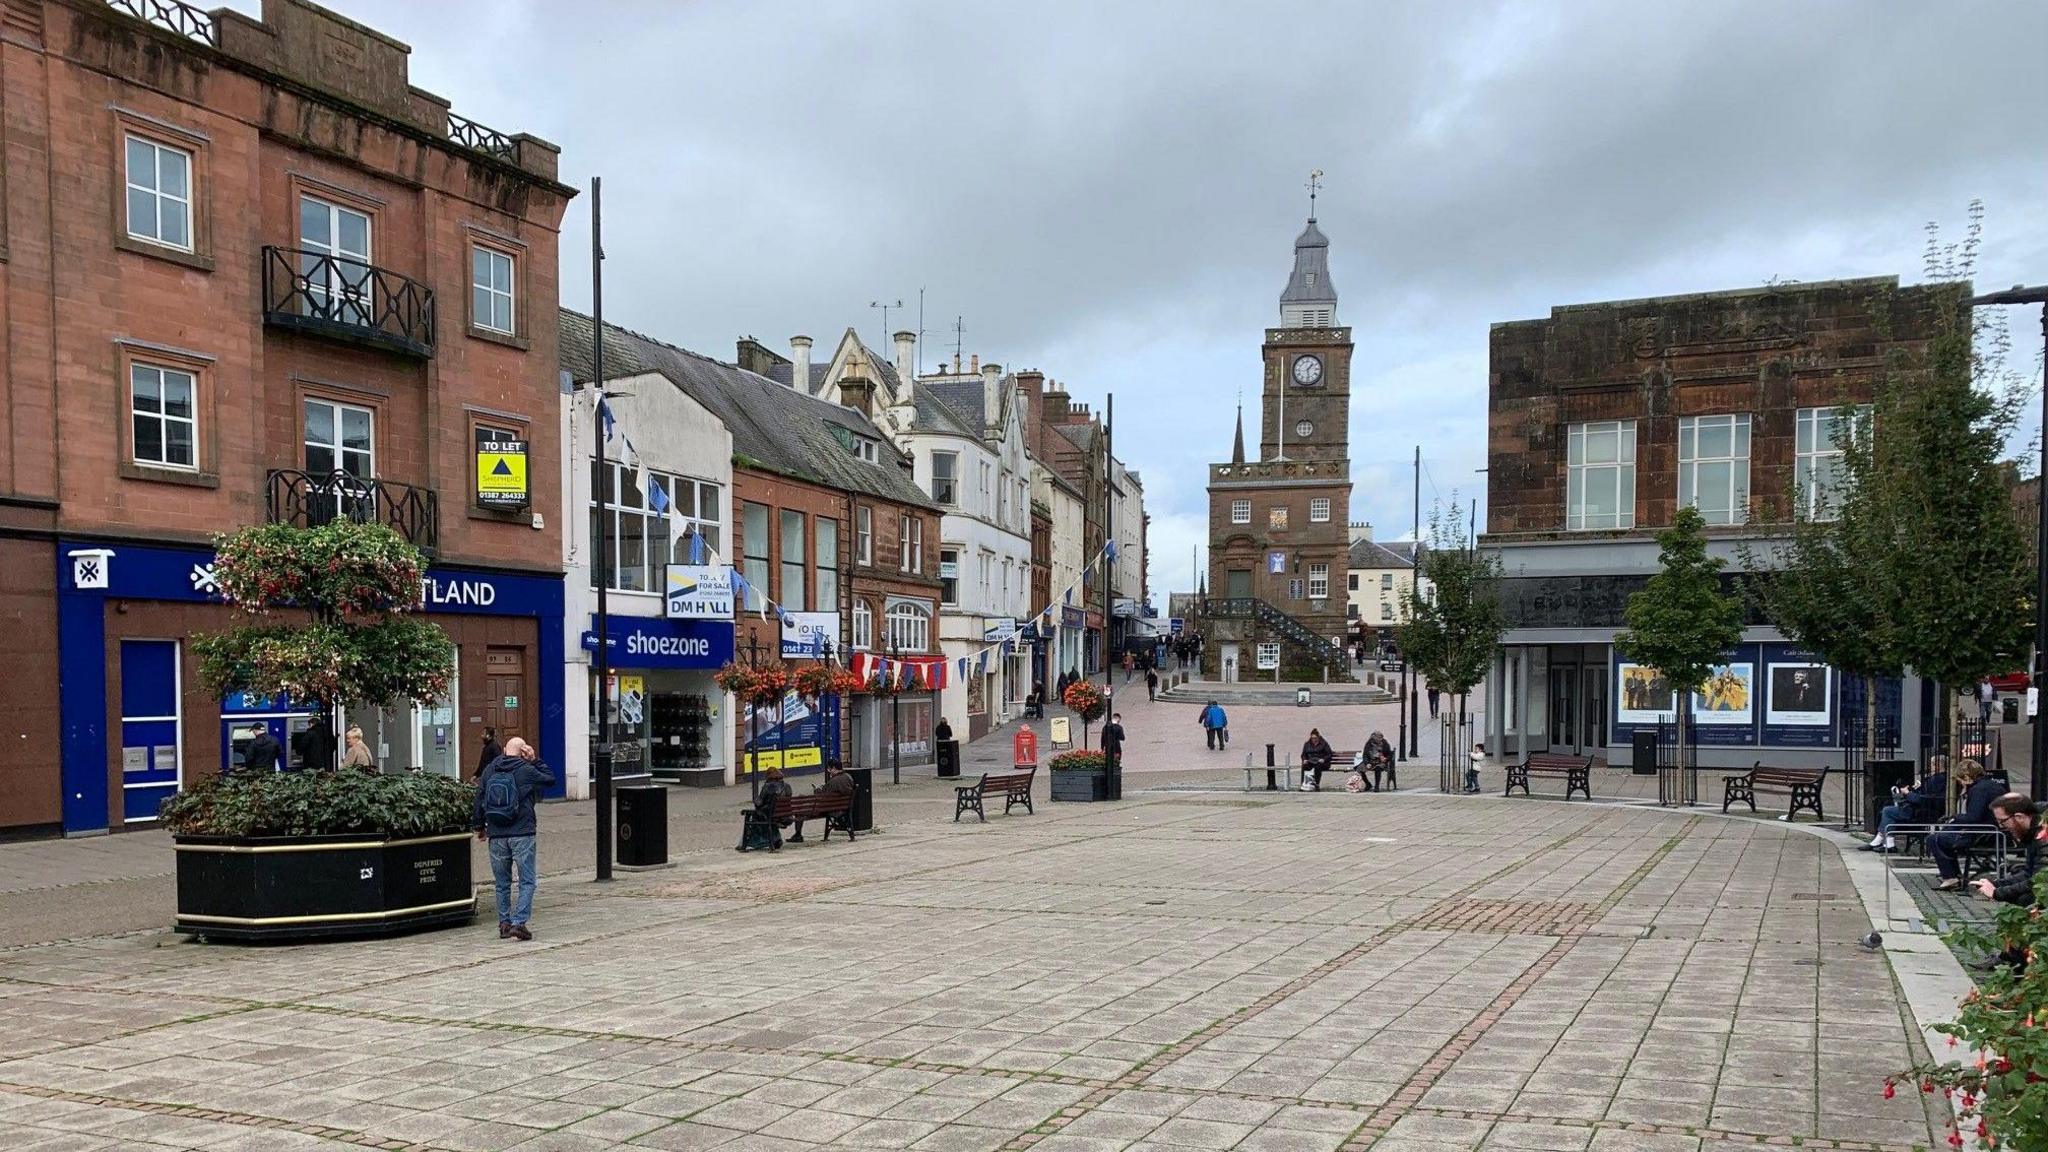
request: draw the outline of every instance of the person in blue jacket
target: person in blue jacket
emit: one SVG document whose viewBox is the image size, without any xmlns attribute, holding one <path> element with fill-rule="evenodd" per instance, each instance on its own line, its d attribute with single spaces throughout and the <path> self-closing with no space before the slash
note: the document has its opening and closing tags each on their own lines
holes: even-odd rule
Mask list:
<svg viewBox="0 0 2048 1152">
<path fill-rule="evenodd" d="M 1205 730 L 1208 749 L 1213 750 L 1227 747 L 1227 718 L 1225 712 L 1215 700 L 1211 700 L 1200 714 L 1199 723 Z"/>
<path fill-rule="evenodd" d="M 471 825 L 478 839 L 487 841 L 494 880 L 500 939 L 532 940 L 528 924 L 536 883 L 536 802 L 542 789 L 555 779 L 529 743 L 516 735 L 505 742 L 503 753 L 478 776 Z M 517 870 L 517 897 L 513 899 L 514 866 Z"/>
</svg>

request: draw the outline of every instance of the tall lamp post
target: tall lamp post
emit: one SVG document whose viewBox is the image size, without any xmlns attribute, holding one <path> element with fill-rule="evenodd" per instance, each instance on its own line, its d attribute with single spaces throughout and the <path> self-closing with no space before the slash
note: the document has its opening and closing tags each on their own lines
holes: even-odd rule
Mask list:
<svg viewBox="0 0 2048 1152">
<path fill-rule="evenodd" d="M 592 500 L 599 513 L 600 530 L 596 532 L 592 563 L 596 578 L 595 661 L 597 738 L 590 753 L 595 811 L 595 879 L 601 882 L 612 880 L 612 726 L 608 713 L 611 706 L 607 590 L 612 574 L 603 524 L 605 504 L 604 493 L 608 467 L 605 461 L 605 430 L 602 419 L 596 418 L 596 406 L 605 394 L 601 221 L 601 178 L 591 178 L 593 309 L 592 355 L 593 359 L 592 385 L 600 399 L 593 404 Z"/>
<path fill-rule="evenodd" d="M 2034 656 L 2030 669 L 2029 695 L 2038 703 L 2044 668 L 2044 655 L 2048 655 L 2048 387 L 2044 387 L 2042 403 L 2043 428 L 2042 455 L 2036 479 L 2038 520 L 2034 559 L 2036 583 Z M 2034 304 L 2043 306 L 2042 319 L 2044 354 L 2048 354 L 2048 285 L 2025 287 L 2017 285 L 2008 290 L 1976 296 L 1967 301 L 1972 307 Z M 2030 778 L 2031 797 L 2038 802 L 2048 798 L 2048 772 L 2043 771 L 2048 762 L 2048 727 L 2038 715 L 2030 718 L 2032 728 Z"/>
</svg>

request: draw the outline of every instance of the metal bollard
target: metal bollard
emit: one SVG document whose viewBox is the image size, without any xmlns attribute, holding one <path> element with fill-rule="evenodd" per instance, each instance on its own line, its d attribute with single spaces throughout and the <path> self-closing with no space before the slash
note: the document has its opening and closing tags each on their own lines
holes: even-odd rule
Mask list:
<svg viewBox="0 0 2048 1152">
<path fill-rule="evenodd" d="M 1265 745 L 1265 759 L 1268 791 L 1279 791 L 1275 773 L 1275 744 L 1269 743 Z"/>
</svg>

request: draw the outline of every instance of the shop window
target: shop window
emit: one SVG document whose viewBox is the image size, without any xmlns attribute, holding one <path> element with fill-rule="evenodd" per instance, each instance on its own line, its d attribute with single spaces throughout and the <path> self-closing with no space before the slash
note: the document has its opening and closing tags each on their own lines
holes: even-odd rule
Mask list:
<svg viewBox="0 0 2048 1152">
<path fill-rule="evenodd" d="M 359 727 L 379 770 L 386 773 L 421 771 L 460 780 L 464 773 L 464 755 L 459 743 L 455 710 L 459 695 L 459 654 L 447 690 L 430 704 L 417 705 L 405 703 L 344 708 L 342 728 Z"/>
<path fill-rule="evenodd" d="M 803 611 L 807 610 L 806 550 L 806 517 L 801 511 L 781 510 L 780 515 L 780 576 L 779 599 L 783 608 L 792 611 Z"/>
</svg>

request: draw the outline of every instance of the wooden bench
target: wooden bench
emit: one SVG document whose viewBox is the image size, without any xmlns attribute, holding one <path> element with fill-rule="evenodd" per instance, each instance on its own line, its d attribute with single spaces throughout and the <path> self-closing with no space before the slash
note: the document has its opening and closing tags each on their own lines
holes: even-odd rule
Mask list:
<svg viewBox="0 0 2048 1152">
<path fill-rule="evenodd" d="M 1012 807 L 1020 803 L 1027 808 L 1027 814 L 1035 814 L 1031 791 L 1035 776 L 1035 767 L 1007 773 L 984 773 L 974 785 L 956 786 L 956 823 L 966 811 L 974 811 L 982 822 L 986 821 L 983 799 L 993 792 L 1000 792 L 1004 800 L 1004 814 L 1008 815 Z"/>
<path fill-rule="evenodd" d="M 1723 809 L 1724 815 L 1733 802 L 1742 801 L 1747 803 L 1753 814 L 1756 810 L 1756 793 L 1759 788 L 1789 794 L 1787 820 L 1792 819 L 1801 809 L 1810 809 L 1818 819 L 1824 819 L 1821 794 L 1826 768 L 1808 769 L 1771 767 L 1762 765 L 1759 760 L 1748 773 L 1725 777 Z"/>
<path fill-rule="evenodd" d="M 1565 798 L 1569 800 L 1575 791 L 1590 799 L 1590 773 L 1592 758 L 1549 753 L 1530 753 L 1521 764 L 1508 764 L 1506 783 L 1503 795 L 1508 797 L 1518 785 L 1528 797 L 1530 793 L 1529 785 L 1531 774 L 1536 775 L 1565 778 L 1567 787 Z"/>
</svg>

